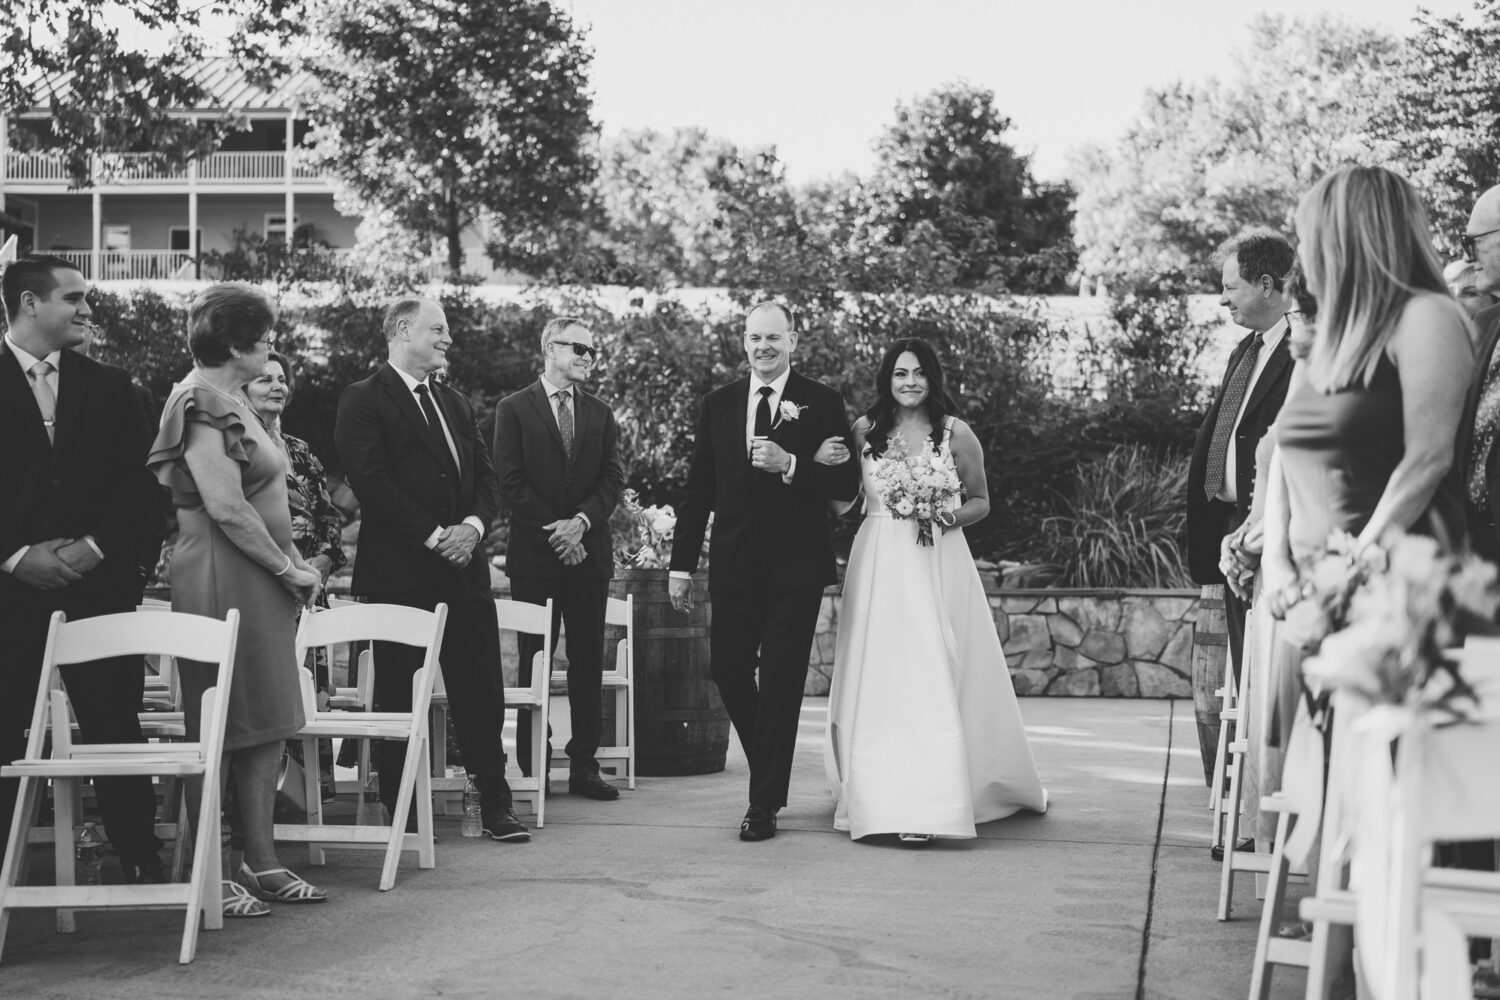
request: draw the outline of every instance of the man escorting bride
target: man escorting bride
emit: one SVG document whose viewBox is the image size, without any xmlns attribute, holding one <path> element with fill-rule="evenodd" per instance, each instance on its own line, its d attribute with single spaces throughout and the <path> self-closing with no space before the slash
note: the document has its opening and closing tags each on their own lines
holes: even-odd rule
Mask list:
<svg viewBox="0 0 1500 1000">
<path fill-rule="evenodd" d="M 924 340 L 907 338 L 885 353 L 875 379 L 876 401 L 854 427 L 855 453 L 860 456 L 865 512 L 847 567 L 829 707 L 824 763 L 835 800 L 835 828 L 857 839 L 876 834 L 898 834 L 904 843 L 924 844 L 937 837 L 973 838 L 976 824 L 1003 818 L 1023 809 L 1045 812 L 1048 798 L 1035 766 L 988 602 L 962 530 L 990 512 L 982 450 L 972 430 L 954 415 L 936 352 Z M 830 439 L 819 451 L 815 461 L 837 466 L 851 458 L 843 444 Z M 841 514 L 853 505 L 848 502 L 832 505 Z"/>
</svg>

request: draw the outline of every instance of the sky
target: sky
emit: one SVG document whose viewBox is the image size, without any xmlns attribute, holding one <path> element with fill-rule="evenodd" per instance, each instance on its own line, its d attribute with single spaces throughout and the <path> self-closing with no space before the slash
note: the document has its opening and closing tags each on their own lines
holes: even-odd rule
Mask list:
<svg viewBox="0 0 1500 1000">
<path fill-rule="evenodd" d="M 1257 0 L 1256 5 L 1191 0 L 714 0 L 553 0 L 589 28 L 595 113 L 606 135 L 625 129 L 698 125 L 743 145 L 774 144 L 794 183 L 873 166 L 872 141 L 893 118 L 895 106 L 959 78 L 993 89 L 999 111 L 1012 119 L 1011 141 L 1032 156 L 1035 176 L 1052 181 L 1065 175 L 1069 150 L 1090 143 L 1109 145 L 1128 127 L 1149 87 L 1231 74 L 1233 52 L 1248 40 L 1246 25 L 1254 12 L 1292 15 L 1324 10 L 1404 34 L 1410 31 L 1417 0 Z M 1422 0 L 1428 11 L 1447 17 L 1473 8 L 1472 0 Z"/>
</svg>

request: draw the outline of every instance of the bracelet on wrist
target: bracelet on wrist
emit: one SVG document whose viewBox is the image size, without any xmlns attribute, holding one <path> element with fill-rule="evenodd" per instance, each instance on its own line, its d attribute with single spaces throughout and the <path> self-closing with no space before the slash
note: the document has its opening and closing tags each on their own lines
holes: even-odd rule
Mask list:
<svg viewBox="0 0 1500 1000">
<path fill-rule="evenodd" d="M 277 578 L 285 576 L 293 568 L 293 561 L 291 557 L 287 555 L 286 559 L 286 563 L 283 568 L 274 574 Z"/>
</svg>

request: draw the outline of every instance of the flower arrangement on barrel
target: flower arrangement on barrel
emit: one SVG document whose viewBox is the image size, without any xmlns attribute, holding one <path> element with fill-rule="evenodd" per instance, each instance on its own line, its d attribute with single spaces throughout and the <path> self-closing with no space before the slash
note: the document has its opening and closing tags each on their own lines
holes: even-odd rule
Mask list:
<svg viewBox="0 0 1500 1000">
<path fill-rule="evenodd" d="M 1428 709 L 1449 722 L 1464 721 L 1477 698 L 1451 653 L 1469 635 L 1496 634 L 1496 616 L 1500 609 L 1500 583 L 1495 566 L 1469 552 L 1447 553 L 1432 538 L 1405 534 L 1387 545 L 1360 548 L 1353 537 L 1341 532 L 1333 534 L 1323 552 L 1306 567 L 1284 619 L 1282 635 L 1311 654 L 1303 663 L 1304 678 L 1317 687 L 1346 689 L 1369 703 Z"/>
<path fill-rule="evenodd" d="M 611 523 L 614 540 L 614 557 L 617 566 L 647 569 L 665 569 L 669 567 L 677 517 L 674 508 L 669 504 L 642 506 L 637 490 L 627 488 L 622 493 Z M 706 569 L 709 539 L 712 533 L 713 515 L 710 515 L 699 563 L 699 569 Z"/>
</svg>

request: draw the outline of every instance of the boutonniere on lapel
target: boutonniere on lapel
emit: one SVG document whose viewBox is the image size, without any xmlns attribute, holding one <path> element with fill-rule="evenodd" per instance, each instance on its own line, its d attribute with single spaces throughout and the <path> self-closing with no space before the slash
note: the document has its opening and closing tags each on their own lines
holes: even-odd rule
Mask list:
<svg viewBox="0 0 1500 1000">
<path fill-rule="evenodd" d="M 795 421 L 799 419 L 800 415 L 807 407 L 805 404 L 800 405 L 784 399 L 780 403 L 778 409 L 778 417 L 777 424 L 786 421 Z"/>
</svg>

